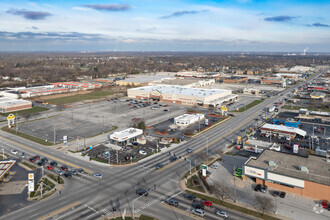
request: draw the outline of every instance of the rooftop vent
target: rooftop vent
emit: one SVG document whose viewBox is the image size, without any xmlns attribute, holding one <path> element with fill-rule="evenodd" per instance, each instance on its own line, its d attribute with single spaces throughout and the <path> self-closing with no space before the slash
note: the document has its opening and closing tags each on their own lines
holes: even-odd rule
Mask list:
<svg viewBox="0 0 330 220">
<path fill-rule="evenodd" d="M 268 163 L 270 167 L 276 167 L 277 165 L 275 161 L 269 161 L 269 163 Z"/>
<path fill-rule="evenodd" d="M 299 169 L 301 171 L 306 173 L 310 173 L 309 172 L 308 168 L 304 166 L 300 166 Z"/>
</svg>

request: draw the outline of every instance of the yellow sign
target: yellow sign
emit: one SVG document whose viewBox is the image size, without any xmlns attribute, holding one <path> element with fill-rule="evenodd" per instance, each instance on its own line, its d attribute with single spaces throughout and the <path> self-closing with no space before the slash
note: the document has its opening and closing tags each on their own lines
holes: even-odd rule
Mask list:
<svg viewBox="0 0 330 220">
<path fill-rule="evenodd" d="M 221 107 L 221 110 L 226 111 L 227 111 L 227 107 Z"/>
<path fill-rule="evenodd" d="M 7 120 L 10 120 L 15 119 L 15 115 L 11 114 L 10 113 L 7 117 Z"/>
</svg>

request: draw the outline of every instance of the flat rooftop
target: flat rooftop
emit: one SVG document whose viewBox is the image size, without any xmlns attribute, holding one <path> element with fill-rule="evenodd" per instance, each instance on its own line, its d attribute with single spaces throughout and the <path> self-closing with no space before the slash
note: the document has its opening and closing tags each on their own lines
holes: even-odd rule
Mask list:
<svg viewBox="0 0 330 220">
<path fill-rule="evenodd" d="M 198 117 L 203 118 L 204 118 L 204 114 L 184 114 L 182 115 L 181 115 L 175 118 L 175 120 L 191 120 L 195 118 L 200 118 Z"/>
<path fill-rule="evenodd" d="M 309 155 L 309 157 L 303 157 L 299 155 L 280 152 L 268 150 L 264 150 L 256 159 L 250 159 L 246 165 L 257 167 L 264 169 L 269 168 L 269 161 L 275 161 L 277 166 L 268 172 L 270 172 L 304 180 L 330 186 L 330 163 L 326 163 L 326 158 L 312 155 Z M 299 170 L 299 166 L 306 166 L 310 173 L 306 173 Z"/>
<path fill-rule="evenodd" d="M 15 105 L 20 104 L 27 104 L 32 102 L 30 101 L 18 99 L 9 98 L 5 97 L 0 97 L 0 106 L 2 107 Z"/>
<path fill-rule="evenodd" d="M 124 82 L 141 83 L 151 82 L 164 80 L 165 79 L 169 79 L 173 78 L 174 79 L 173 77 L 164 75 L 152 75 L 150 76 L 142 76 L 127 78 L 123 80 L 118 80 L 120 83 L 120 81 Z"/>
<path fill-rule="evenodd" d="M 135 88 L 132 89 L 135 90 L 139 90 L 151 92 L 155 90 L 163 94 L 183 95 L 190 96 L 203 97 L 207 97 L 211 95 L 223 93 L 231 93 L 231 90 L 217 89 L 213 89 L 193 88 L 188 88 L 180 86 L 160 85 L 156 86 L 147 86 Z"/>
<path fill-rule="evenodd" d="M 196 83 L 202 80 L 196 79 L 173 79 L 171 80 L 163 80 L 163 82 L 161 83 L 165 84 L 174 85 L 178 85 L 182 86 L 191 84 Z"/>
<path fill-rule="evenodd" d="M 110 139 L 118 141 L 124 141 L 132 138 L 143 134 L 143 130 L 135 128 L 129 128 L 118 132 L 114 132 L 114 133 L 110 135 Z"/>
</svg>

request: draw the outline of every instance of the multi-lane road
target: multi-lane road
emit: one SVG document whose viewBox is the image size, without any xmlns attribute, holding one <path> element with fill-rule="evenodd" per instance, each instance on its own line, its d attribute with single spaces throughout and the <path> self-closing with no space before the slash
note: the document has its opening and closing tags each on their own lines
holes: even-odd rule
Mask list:
<svg viewBox="0 0 330 220">
<path fill-rule="evenodd" d="M 155 190 L 150 191 L 149 196 L 137 200 L 134 205 L 134 214 L 145 213 L 161 219 L 183 219 L 198 218 L 190 213 L 191 206 L 187 200 L 182 200 L 182 191 L 179 185 L 182 175 L 189 170 L 189 164 L 182 159 L 169 163 L 169 153 L 164 153 L 139 163 L 137 165 L 117 167 L 100 165 L 59 152 L 4 132 L 0 131 L 0 140 L 5 148 L 13 148 L 33 154 L 38 154 L 55 160 L 60 164 L 66 164 L 71 167 L 81 167 L 90 173 L 97 172 L 102 173 L 103 179 L 86 176 L 73 177 L 66 180 L 66 185 L 61 194 L 57 194 L 40 202 L 34 202 L 28 206 L 1 217 L 1 219 L 96 219 L 108 215 L 113 216 L 113 207 L 116 207 L 116 213 L 133 213 L 132 201 L 138 196 L 134 192 L 139 188 L 151 189 L 156 186 Z M 213 155 L 221 149 L 225 149 L 227 144 L 236 138 L 242 128 L 249 127 L 263 111 L 265 107 L 270 107 L 275 102 L 281 99 L 299 85 L 288 89 L 256 106 L 239 114 L 235 117 L 187 142 L 169 150 L 179 156 L 190 157 L 193 166 L 200 163 L 199 152 L 203 151 Z M 173 196 L 181 201 L 179 207 L 175 208 L 162 203 L 165 199 Z M 216 218 L 214 213 L 219 208 L 211 209 L 206 208 L 206 219 L 212 219 Z M 232 219 L 247 219 L 242 214 L 228 210 Z M 158 162 L 167 165 L 159 171 L 155 170 L 155 166 Z M 193 154 L 187 154 L 187 147 L 193 148 Z M 316 74 L 308 80 L 314 79 L 320 74 Z"/>
</svg>

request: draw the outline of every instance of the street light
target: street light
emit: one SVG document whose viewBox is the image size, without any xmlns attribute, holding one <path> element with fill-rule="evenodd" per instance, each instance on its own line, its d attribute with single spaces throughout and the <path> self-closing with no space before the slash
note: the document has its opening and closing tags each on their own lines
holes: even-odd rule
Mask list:
<svg viewBox="0 0 330 220">
<path fill-rule="evenodd" d="M 4 149 L 2 149 L 3 157 L 4 160 Z"/>
</svg>

